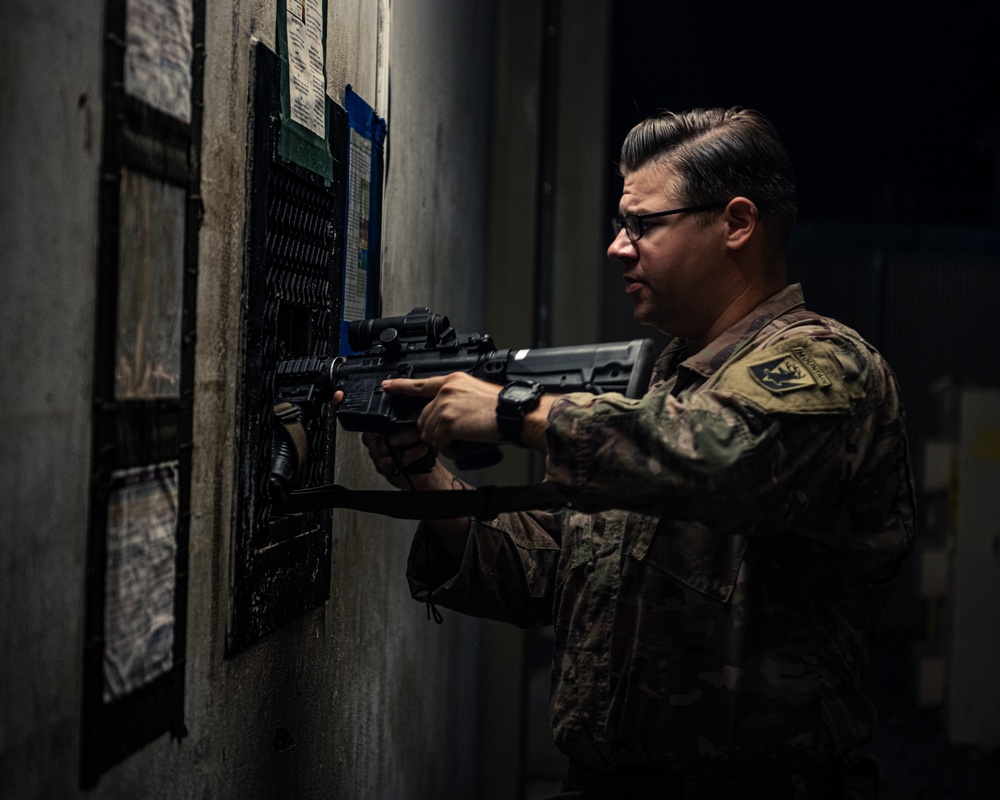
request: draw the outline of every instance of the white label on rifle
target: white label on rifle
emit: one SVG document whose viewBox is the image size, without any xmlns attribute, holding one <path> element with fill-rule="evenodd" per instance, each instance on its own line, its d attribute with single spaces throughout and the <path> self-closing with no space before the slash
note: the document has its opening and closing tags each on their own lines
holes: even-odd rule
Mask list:
<svg viewBox="0 0 1000 800">
<path fill-rule="evenodd" d="M 522 349 L 517 352 L 514 356 L 514 360 L 517 361 L 524 359 L 529 353 L 529 349 Z"/>
</svg>

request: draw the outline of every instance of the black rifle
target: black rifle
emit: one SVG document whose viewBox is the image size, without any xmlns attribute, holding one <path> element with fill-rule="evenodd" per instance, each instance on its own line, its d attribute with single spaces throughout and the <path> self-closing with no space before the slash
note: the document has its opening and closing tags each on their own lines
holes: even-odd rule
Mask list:
<svg viewBox="0 0 1000 800">
<path fill-rule="evenodd" d="M 347 341 L 358 354 L 336 357 L 307 357 L 283 361 L 277 365 L 275 384 L 275 432 L 270 483 L 272 497 L 279 502 L 286 500 L 306 457 L 303 426 L 318 418 L 337 390 L 345 392 L 336 414 L 344 430 L 385 433 L 414 426 L 417 413 L 428 400 L 388 394 L 381 389 L 381 381 L 392 378 L 418 379 L 461 372 L 501 385 L 516 379 L 532 380 L 553 394 L 578 391 L 599 394 L 614 392 L 636 399 L 646 391 L 655 356 L 653 340 L 643 339 L 620 343 L 497 351 L 489 334 L 457 334 L 446 317 L 432 313 L 426 308 L 414 308 L 407 316 L 370 319 L 350 322 Z M 477 469 L 497 463 L 502 457 L 499 447 L 491 444 L 455 443 L 455 464 L 461 469 Z"/>
</svg>

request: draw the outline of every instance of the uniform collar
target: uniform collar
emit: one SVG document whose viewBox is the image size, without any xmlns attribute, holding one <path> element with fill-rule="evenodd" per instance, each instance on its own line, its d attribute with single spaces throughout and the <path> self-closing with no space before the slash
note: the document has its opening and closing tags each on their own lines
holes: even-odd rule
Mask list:
<svg viewBox="0 0 1000 800">
<path fill-rule="evenodd" d="M 777 318 L 794 310 L 804 307 L 804 296 L 801 284 L 795 283 L 788 286 L 762 303 L 742 319 L 719 336 L 694 356 L 686 357 L 686 342 L 678 337 L 670 342 L 657 361 L 654 373 L 658 379 L 672 374 L 674 364 L 679 378 L 671 391 L 675 394 L 697 379 L 696 375 L 704 379 L 709 377 L 727 361 L 733 354 L 758 335 L 760 331 Z"/>
</svg>

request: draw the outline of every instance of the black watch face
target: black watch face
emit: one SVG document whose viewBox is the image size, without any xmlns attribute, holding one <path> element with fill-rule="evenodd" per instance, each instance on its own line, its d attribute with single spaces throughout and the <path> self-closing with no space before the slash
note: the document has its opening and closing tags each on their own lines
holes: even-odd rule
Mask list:
<svg viewBox="0 0 1000 800">
<path fill-rule="evenodd" d="M 519 404 L 528 401 L 534 397 L 535 393 L 532 388 L 518 385 L 512 385 L 504 389 L 503 396 L 504 400 Z"/>
</svg>

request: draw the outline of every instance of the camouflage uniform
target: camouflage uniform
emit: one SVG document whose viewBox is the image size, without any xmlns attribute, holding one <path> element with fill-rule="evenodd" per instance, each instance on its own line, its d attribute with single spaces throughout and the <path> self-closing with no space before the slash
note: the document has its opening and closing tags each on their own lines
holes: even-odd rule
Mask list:
<svg viewBox="0 0 1000 800">
<path fill-rule="evenodd" d="M 686 359 L 682 343 L 674 343 L 660 356 L 649 393 L 638 402 L 615 395 L 570 394 L 556 401 L 549 418 L 547 478 L 562 490 L 573 506 L 556 513 L 505 514 L 490 522 L 474 522 L 462 564 L 456 568 L 420 530 L 411 553 L 409 576 L 414 597 L 424 599 L 429 581 L 438 605 L 527 627 L 553 623 L 555 642 L 550 713 L 555 742 L 573 761 L 591 768 L 644 767 L 693 776 L 747 775 L 802 770 L 832 762 L 871 736 L 875 714 L 860 688 L 876 621 L 912 539 L 913 491 L 897 382 L 885 362 L 856 332 L 805 309 L 800 286 L 794 284 L 770 299 L 698 354 Z"/>
</svg>

